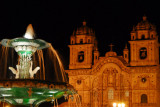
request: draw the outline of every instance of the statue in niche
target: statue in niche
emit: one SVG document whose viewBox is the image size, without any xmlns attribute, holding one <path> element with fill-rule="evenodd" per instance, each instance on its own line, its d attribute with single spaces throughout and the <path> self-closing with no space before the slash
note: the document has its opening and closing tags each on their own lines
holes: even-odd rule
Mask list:
<svg viewBox="0 0 160 107">
<path fill-rule="evenodd" d="M 113 75 L 110 73 L 108 77 L 108 82 L 109 84 L 113 84 Z"/>
</svg>

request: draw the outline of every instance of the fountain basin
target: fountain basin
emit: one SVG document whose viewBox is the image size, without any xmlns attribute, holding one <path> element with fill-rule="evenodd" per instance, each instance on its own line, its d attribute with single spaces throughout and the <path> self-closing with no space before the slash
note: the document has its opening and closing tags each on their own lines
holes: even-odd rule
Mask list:
<svg viewBox="0 0 160 107">
<path fill-rule="evenodd" d="M 24 38 L 20 37 L 22 38 L 7 39 L 3 39 L 1 42 L 2 45 L 6 47 L 11 47 L 15 48 L 16 52 L 21 53 L 21 54 L 25 52 L 29 53 L 31 52 L 33 53 L 37 50 L 39 50 L 49 47 L 49 44 L 43 40 L 39 39 L 30 39 Z"/>
<path fill-rule="evenodd" d="M 53 101 L 56 99 L 58 99 L 64 96 L 64 94 L 72 95 L 75 92 L 73 87 L 70 85 L 64 82 L 51 82 L 42 80 L 24 79 L 14 79 L 10 80 L 0 80 L 0 101 L 4 101 L 11 104 L 16 105 L 20 105 L 29 106 L 31 105 L 36 106 L 42 103 L 43 102 L 49 101 Z"/>
</svg>

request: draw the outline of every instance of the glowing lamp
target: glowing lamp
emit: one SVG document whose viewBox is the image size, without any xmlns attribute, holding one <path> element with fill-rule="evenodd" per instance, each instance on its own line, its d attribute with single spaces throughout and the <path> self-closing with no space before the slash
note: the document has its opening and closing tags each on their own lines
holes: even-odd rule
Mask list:
<svg viewBox="0 0 160 107">
<path fill-rule="evenodd" d="M 123 103 L 120 105 L 123 107 L 125 107 L 125 104 Z"/>
<path fill-rule="evenodd" d="M 121 104 L 118 104 L 118 107 L 122 107 Z"/>
<path fill-rule="evenodd" d="M 113 107 L 116 107 L 117 104 L 115 103 L 113 103 Z"/>
</svg>

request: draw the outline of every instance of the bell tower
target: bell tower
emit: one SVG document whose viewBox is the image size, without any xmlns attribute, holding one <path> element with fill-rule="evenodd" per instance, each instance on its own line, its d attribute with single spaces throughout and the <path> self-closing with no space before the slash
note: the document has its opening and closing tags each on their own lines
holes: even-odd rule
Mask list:
<svg viewBox="0 0 160 107">
<path fill-rule="evenodd" d="M 97 45 L 97 42 L 95 37 L 95 33 L 91 28 L 87 27 L 86 22 L 87 21 L 83 21 L 83 25 L 81 27 L 77 28 L 77 30 L 73 32 L 72 36 L 70 38 L 70 46 L 69 44 L 70 52 L 70 58 L 69 69 L 76 69 L 87 68 L 91 68 L 93 63 L 96 61 L 93 61 L 97 59 L 94 59 L 99 57 Z"/>
<path fill-rule="evenodd" d="M 129 41 L 130 45 L 130 65 L 132 66 L 136 66 L 157 65 L 159 64 L 159 49 L 158 36 L 156 31 L 156 27 L 153 24 L 149 23 L 146 16 L 143 16 L 143 20 L 135 26 L 131 32 L 131 41 Z"/>
</svg>

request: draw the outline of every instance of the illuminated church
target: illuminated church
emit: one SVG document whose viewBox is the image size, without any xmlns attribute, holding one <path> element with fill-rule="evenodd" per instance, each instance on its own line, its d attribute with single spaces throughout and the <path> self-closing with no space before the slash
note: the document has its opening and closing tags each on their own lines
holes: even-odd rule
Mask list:
<svg viewBox="0 0 160 107">
<path fill-rule="evenodd" d="M 160 107 L 160 100 L 159 95 L 160 84 L 159 53 L 159 49 L 158 36 L 156 31 L 156 27 L 147 20 L 146 16 L 143 16 L 142 21 L 137 24 L 133 29 L 130 34 L 131 39 L 128 42 L 130 47 L 124 47 L 123 56 L 118 56 L 117 53 L 112 50 L 112 45 L 110 45 L 111 48 L 109 52 L 106 52 L 105 56 L 100 56 L 98 50 L 96 37 L 95 33 L 92 29 L 88 27 L 85 21 L 81 27 L 74 31 L 70 38 L 70 43 L 69 47 L 70 51 L 70 55 L 69 70 L 66 70 L 69 76 L 69 84 L 73 85 L 77 91 L 80 96 L 81 104 L 82 107 L 113 107 L 113 103 L 124 103 L 126 107 Z M 75 101 L 68 100 L 68 107 L 76 107 Z"/>
</svg>

